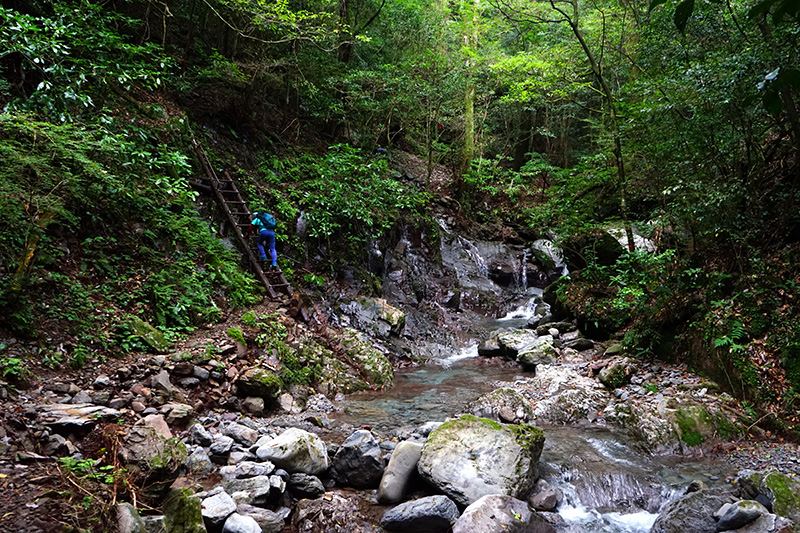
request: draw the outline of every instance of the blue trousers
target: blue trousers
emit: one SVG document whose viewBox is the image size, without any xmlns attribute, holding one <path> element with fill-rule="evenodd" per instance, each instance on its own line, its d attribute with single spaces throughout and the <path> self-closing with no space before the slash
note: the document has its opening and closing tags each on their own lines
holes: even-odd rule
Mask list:
<svg viewBox="0 0 800 533">
<path fill-rule="evenodd" d="M 265 245 L 269 248 L 272 264 L 277 264 L 277 254 L 275 246 L 275 233 L 273 230 L 261 229 L 259 233 L 257 244 L 261 260 L 266 260 L 266 256 Z"/>
</svg>

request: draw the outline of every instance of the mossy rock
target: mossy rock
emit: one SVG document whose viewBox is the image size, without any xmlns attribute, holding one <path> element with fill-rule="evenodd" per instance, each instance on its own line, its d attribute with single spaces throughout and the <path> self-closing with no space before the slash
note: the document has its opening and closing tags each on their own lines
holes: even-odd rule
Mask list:
<svg viewBox="0 0 800 533">
<path fill-rule="evenodd" d="M 124 323 L 134 334 L 138 336 L 151 348 L 154 353 L 161 354 L 168 354 L 172 349 L 172 345 L 163 333 L 148 323 L 137 317 L 131 316 Z"/>
<path fill-rule="evenodd" d="M 770 496 L 773 503 L 773 512 L 778 515 L 788 518 L 797 524 L 800 524 L 800 482 L 794 480 L 784 474 L 777 471 L 770 471 L 750 474 L 748 478 L 759 491 Z"/>
<path fill-rule="evenodd" d="M 689 446 L 696 446 L 701 444 L 715 433 L 715 429 L 712 418 L 706 409 L 699 406 L 691 405 L 693 406 L 682 407 L 676 410 L 674 414 L 674 420 L 680 440 Z"/>
<path fill-rule="evenodd" d="M 163 502 L 164 522 L 166 533 L 208 533 L 203 521 L 202 512 L 202 508 L 200 499 L 191 497 L 191 492 L 187 489 L 171 489 Z"/>
<path fill-rule="evenodd" d="M 269 401 L 274 401 L 278 396 L 281 390 L 281 382 L 280 378 L 269 370 L 259 367 L 254 367 L 245 370 L 239 377 L 236 383 L 239 396 L 253 396 L 262 398 Z"/>
<path fill-rule="evenodd" d="M 362 339 L 358 331 L 350 328 L 347 328 L 342 331 L 341 342 L 342 346 L 350 357 L 352 361 L 358 365 L 365 378 L 372 384 L 378 387 L 385 387 L 392 384 L 394 378 L 392 366 L 387 357 L 368 343 Z"/>
</svg>

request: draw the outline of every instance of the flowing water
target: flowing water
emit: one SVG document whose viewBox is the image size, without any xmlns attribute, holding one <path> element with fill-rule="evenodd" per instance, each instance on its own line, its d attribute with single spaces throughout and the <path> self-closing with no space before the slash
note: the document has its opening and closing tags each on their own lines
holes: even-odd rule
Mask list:
<svg viewBox="0 0 800 533">
<path fill-rule="evenodd" d="M 645 533 L 650 530 L 660 509 L 672 498 L 682 493 L 690 481 L 699 480 L 710 486 L 720 485 L 736 473 L 731 467 L 718 461 L 693 459 L 682 462 L 646 455 L 628 446 L 626 436 L 608 428 L 548 427 L 544 428 L 546 440 L 541 459 L 541 477 L 564 494 L 563 500 L 557 511 L 565 521 L 579 531 L 607 533 Z M 407 433 L 427 422 L 440 421 L 463 411 L 466 404 L 495 389 L 498 381 L 514 381 L 526 375 L 515 363 L 478 357 L 477 342 L 462 348 L 449 357 L 424 366 L 397 370 L 393 388 L 389 391 L 360 393 L 349 396 L 345 412 L 338 419 L 354 425 L 368 425 L 386 434 Z M 541 310 L 540 291 L 531 288 L 525 303 L 504 317 L 484 322 L 485 330 L 509 327 L 521 327 Z"/>
<path fill-rule="evenodd" d="M 652 457 L 628 446 L 628 437 L 610 428 L 545 427 L 545 444 L 541 459 L 541 477 L 564 494 L 557 512 L 577 531 L 612 533 L 644 533 L 649 531 L 663 505 L 684 490 L 691 481 L 698 480 L 709 486 L 724 484 L 727 478 L 735 475 L 733 468 L 719 462 L 693 459 L 685 462 Z M 427 422 L 440 422 L 464 410 L 468 403 L 497 388 L 497 382 L 512 382 L 527 375 L 514 362 L 478 357 L 478 337 L 457 348 L 443 347 L 438 352 L 447 356 L 432 360 L 428 365 L 397 370 L 392 390 L 377 392 L 364 392 L 348 396 L 344 412 L 336 418 L 356 426 L 367 425 L 385 434 L 408 434 Z M 487 278 L 487 257 L 511 256 L 501 243 L 472 242 L 452 232 L 444 222 L 439 222 L 446 236 L 442 240 L 442 263 L 456 275 L 461 286 L 494 295 L 500 300 L 522 302 L 519 306 L 501 318 L 494 319 L 466 318 L 461 313 L 453 318 L 478 336 L 501 328 L 523 328 L 533 319 L 547 313 L 549 309 L 542 301 L 542 290 L 525 286 L 527 251 L 523 251 L 519 282 L 510 291 L 499 287 Z M 558 270 L 567 273 L 561 253 L 548 241 L 536 241 L 534 248 L 549 257 Z"/>
</svg>

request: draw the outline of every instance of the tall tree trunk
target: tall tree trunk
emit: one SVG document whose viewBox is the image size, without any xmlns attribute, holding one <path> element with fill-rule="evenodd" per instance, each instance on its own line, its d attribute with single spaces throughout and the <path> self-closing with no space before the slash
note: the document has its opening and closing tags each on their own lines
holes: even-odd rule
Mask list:
<svg viewBox="0 0 800 533">
<path fill-rule="evenodd" d="M 593 75 L 600 86 L 603 100 L 608 113 L 608 122 L 614 145 L 613 151 L 616 161 L 620 199 L 620 210 L 628 244 L 628 248 L 632 253 L 635 249 L 635 245 L 632 228 L 628 214 L 627 197 L 627 180 L 617 114 L 615 98 L 607 81 L 603 74 L 601 67 L 594 54 L 585 39 L 578 25 L 578 15 L 577 4 L 574 0 L 570 3 L 573 9 L 572 15 L 566 12 L 559 7 L 551 0 L 551 7 L 563 15 L 567 21 L 574 35 L 578 41 L 590 65 Z"/>
<path fill-rule="evenodd" d="M 350 29 L 349 14 L 349 0 L 339 0 L 338 6 L 339 8 L 339 22 L 341 31 L 338 49 L 338 60 L 342 63 L 349 63 L 352 53 L 352 37 Z"/>
<path fill-rule="evenodd" d="M 475 154 L 475 124 L 474 109 L 476 89 L 474 75 L 475 61 L 472 55 L 476 52 L 478 43 L 477 28 L 477 0 L 467 0 L 462 4 L 464 29 L 463 38 L 466 52 L 465 63 L 465 87 L 464 110 L 464 145 L 462 159 L 462 175 L 468 171 Z"/>
</svg>

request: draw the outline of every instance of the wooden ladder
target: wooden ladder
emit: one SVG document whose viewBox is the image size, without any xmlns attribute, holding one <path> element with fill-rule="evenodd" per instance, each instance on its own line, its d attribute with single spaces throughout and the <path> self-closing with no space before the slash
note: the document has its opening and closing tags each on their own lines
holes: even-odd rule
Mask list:
<svg viewBox="0 0 800 533">
<path fill-rule="evenodd" d="M 201 181 L 192 183 L 195 187 L 212 192 L 217 199 L 237 237 L 241 248 L 246 254 L 252 269 L 265 288 L 270 299 L 276 299 L 279 292 L 289 295 L 293 295 L 293 290 L 280 269 L 274 270 L 264 270 L 260 261 L 257 246 L 245 238 L 243 230 L 251 225 L 250 215 L 251 213 L 228 172 L 224 171 L 224 179 L 220 179 L 210 162 L 206 153 L 196 140 L 192 139 L 192 144 L 204 169 L 209 186 Z"/>
</svg>

